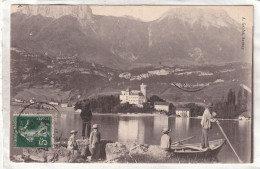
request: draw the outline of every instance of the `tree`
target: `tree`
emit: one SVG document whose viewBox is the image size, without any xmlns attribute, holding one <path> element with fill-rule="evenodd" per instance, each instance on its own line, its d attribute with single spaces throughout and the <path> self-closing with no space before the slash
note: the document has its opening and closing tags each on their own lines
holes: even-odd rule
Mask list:
<svg viewBox="0 0 260 169">
<path fill-rule="evenodd" d="M 240 86 L 237 96 L 237 102 L 238 106 L 241 106 L 243 97 L 242 94 L 242 89 Z"/>
<path fill-rule="evenodd" d="M 176 111 L 176 107 L 171 103 L 169 105 L 169 113 L 172 114 L 176 114 L 175 109 Z"/>
<path fill-rule="evenodd" d="M 233 118 L 237 117 L 240 113 L 244 111 L 244 107 L 243 90 L 242 88 L 239 88 L 239 90 L 236 97 L 236 92 L 231 89 L 229 89 L 227 96 L 227 101 L 223 96 L 222 99 L 217 102 L 214 107 L 214 111 L 217 113 L 217 117 L 220 118 Z M 236 101 L 237 99 L 237 103 Z"/>
<path fill-rule="evenodd" d="M 245 108 L 244 109 L 243 96 L 243 89 L 244 88 L 240 87 L 237 95 L 237 110 L 236 110 L 239 114 L 243 112 Z"/>
<path fill-rule="evenodd" d="M 236 104 L 236 100 L 235 91 L 233 91 L 232 94 L 232 105 L 235 105 Z"/>
<path fill-rule="evenodd" d="M 166 101 L 162 99 L 159 97 L 160 96 L 154 95 L 153 96 L 152 95 L 148 101 L 153 102 L 151 103 L 158 102 L 164 102 Z"/>
<path fill-rule="evenodd" d="M 81 109 L 81 101 L 79 101 L 75 103 L 74 108 L 75 110 L 80 109 Z"/>
<path fill-rule="evenodd" d="M 143 103 L 143 111 L 141 112 L 145 113 L 149 113 L 153 111 L 153 106 L 149 103 Z"/>
<path fill-rule="evenodd" d="M 231 88 L 228 93 L 227 98 L 228 105 L 231 105 L 233 101 L 233 92 Z"/>
<path fill-rule="evenodd" d="M 194 103 L 187 103 L 189 104 L 185 104 L 184 107 L 186 108 L 190 108 L 191 117 L 202 116 L 204 111 L 204 107 L 196 104 Z"/>
<path fill-rule="evenodd" d="M 119 96 L 115 96 L 111 95 L 112 96 L 101 96 L 97 98 L 88 100 L 91 111 L 97 112 L 100 113 L 110 113 L 112 112 L 112 108 L 119 104 L 120 103 Z M 81 108 L 81 103 L 80 101 L 75 104 L 75 110 Z"/>
</svg>

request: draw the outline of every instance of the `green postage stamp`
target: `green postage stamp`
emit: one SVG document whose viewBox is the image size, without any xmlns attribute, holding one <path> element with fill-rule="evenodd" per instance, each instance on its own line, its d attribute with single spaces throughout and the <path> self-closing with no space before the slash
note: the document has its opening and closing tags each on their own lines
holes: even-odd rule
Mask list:
<svg viewBox="0 0 260 169">
<path fill-rule="evenodd" d="M 52 147 L 54 140 L 54 119 L 52 114 L 28 114 L 20 115 L 16 114 L 18 115 L 14 115 L 13 121 L 14 126 L 13 130 L 14 136 L 14 146 L 17 147 L 36 147 L 34 148 L 41 147 Z"/>
</svg>

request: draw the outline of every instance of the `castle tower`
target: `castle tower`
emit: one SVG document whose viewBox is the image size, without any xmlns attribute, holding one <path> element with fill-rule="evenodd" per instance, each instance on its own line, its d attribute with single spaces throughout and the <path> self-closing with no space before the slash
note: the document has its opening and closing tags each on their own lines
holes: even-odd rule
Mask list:
<svg viewBox="0 0 260 169">
<path fill-rule="evenodd" d="M 147 85 L 146 86 L 143 82 L 140 86 L 141 91 L 144 96 L 144 102 L 147 102 L 147 95 L 146 91 Z"/>
</svg>

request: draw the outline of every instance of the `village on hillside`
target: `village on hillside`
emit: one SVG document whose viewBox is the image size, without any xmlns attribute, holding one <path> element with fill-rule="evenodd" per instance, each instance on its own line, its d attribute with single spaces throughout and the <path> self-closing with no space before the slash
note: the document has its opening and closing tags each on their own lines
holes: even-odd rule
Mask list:
<svg viewBox="0 0 260 169">
<path fill-rule="evenodd" d="M 100 98 L 101 99 L 105 99 L 104 105 L 109 104 L 109 100 L 106 104 L 106 98 L 111 98 L 116 99 L 109 110 L 105 110 L 101 107 L 91 107 L 93 112 L 102 113 L 139 113 L 153 113 L 165 114 L 169 116 L 174 115 L 178 117 L 201 117 L 205 107 L 206 103 L 181 103 L 168 101 L 163 99 L 158 96 L 154 95 L 148 98 L 147 88 L 146 84 L 142 83 L 139 90 L 137 89 L 132 89 L 129 87 L 125 90 L 121 91 L 120 95 L 108 96 L 99 96 L 90 100 L 98 102 Z M 250 99 L 251 91 L 246 85 L 241 85 L 238 96 L 237 95 L 237 101 L 232 101 L 233 106 L 232 110 L 226 110 L 227 114 L 231 111 L 238 111 L 238 113 L 228 116 L 224 116 L 220 115 L 219 118 L 229 118 L 233 119 L 235 118 L 240 120 L 247 119 L 247 120 L 252 118 L 250 111 L 251 110 L 250 103 Z M 69 100 L 64 100 L 56 101 L 52 100 L 53 101 L 46 102 L 51 105 L 56 106 L 63 108 L 71 108 L 76 110 L 74 111 L 80 113 L 82 109 L 77 109 L 77 102 L 72 102 Z M 22 106 L 28 104 L 32 104 L 37 103 L 37 99 L 33 98 L 29 100 L 15 99 L 11 100 L 11 106 Z M 39 109 L 44 109 L 44 105 L 37 104 L 31 107 Z M 217 110 L 221 103 L 217 102 L 215 109 Z M 236 99 L 231 96 L 233 98 L 228 98 L 232 92 L 228 94 L 227 99 Z M 234 106 L 241 105 L 239 108 Z"/>
</svg>

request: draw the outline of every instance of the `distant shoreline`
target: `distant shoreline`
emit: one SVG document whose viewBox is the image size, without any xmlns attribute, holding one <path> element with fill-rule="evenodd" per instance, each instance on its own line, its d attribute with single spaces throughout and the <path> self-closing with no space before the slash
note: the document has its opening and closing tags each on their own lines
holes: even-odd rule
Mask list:
<svg viewBox="0 0 260 169">
<path fill-rule="evenodd" d="M 167 118 L 167 116 L 163 114 L 149 113 L 131 113 L 127 114 L 121 113 L 93 113 L 93 115 L 100 115 L 115 116 L 124 116 L 133 117 L 148 116 L 166 116 Z M 168 117 L 182 118 L 184 118 L 199 119 L 200 121 L 201 117 L 178 117 L 173 115 Z M 225 119 L 217 118 L 217 120 L 227 120 L 242 121 L 247 121 L 251 122 L 251 120 L 247 120 L 231 119 Z"/>
<path fill-rule="evenodd" d="M 153 113 L 93 113 L 93 115 L 101 116 L 102 115 L 110 116 L 114 116 L 131 117 L 139 117 L 156 116 L 166 116 L 165 114 Z M 59 107 L 58 109 L 61 113 L 62 114 L 80 114 L 80 112 L 75 112 L 75 111 L 72 107 L 68 107 L 64 108 Z M 168 117 L 184 118 L 199 119 L 201 119 L 201 117 L 177 117 L 176 115 L 172 115 Z M 251 122 L 251 118 L 250 120 L 240 120 L 236 118 L 237 119 L 227 119 L 217 118 L 217 120 L 226 120 L 243 121 L 247 121 Z M 19 106 L 10 106 L 14 108 L 16 108 L 18 108 L 23 109 Z M 17 113 L 17 109 L 13 112 L 16 113 Z"/>
<path fill-rule="evenodd" d="M 93 115 L 102 115 L 117 116 L 133 116 L 131 117 L 137 116 L 135 117 L 142 116 L 166 116 L 163 114 L 149 113 L 128 113 L 130 114 L 126 113 L 93 113 Z"/>
</svg>

